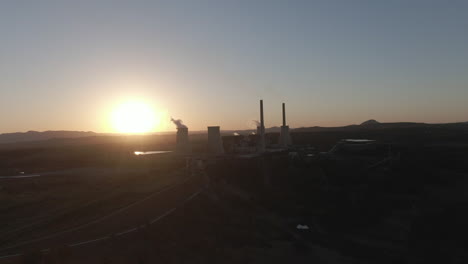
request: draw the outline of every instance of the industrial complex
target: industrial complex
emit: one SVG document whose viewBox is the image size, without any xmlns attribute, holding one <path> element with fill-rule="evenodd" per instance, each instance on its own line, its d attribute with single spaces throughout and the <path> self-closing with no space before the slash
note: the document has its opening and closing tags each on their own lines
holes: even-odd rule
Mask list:
<svg viewBox="0 0 468 264">
<path fill-rule="evenodd" d="M 243 151 L 244 154 L 251 153 L 263 153 L 268 151 L 270 147 L 274 147 L 269 150 L 279 151 L 277 150 L 281 148 L 286 150 L 292 143 L 289 128 L 286 124 L 286 114 L 285 103 L 282 104 L 282 117 L 283 123 L 282 123 L 280 136 L 277 143 L 270 146 L 266 140 L 263 104 L 263 100 L 260 100 L 260 121 L 257 127 L 257 132 L 253 138 L 255 148 Z M 207 145 L 206 154 L 214 155 L 230 154 L 225 149 L 225 148 L 221 134 L 221 130 L 219 126 L 208 126 L 207 131 Z M 192 150 L 188 132 L 188 128 L 184 125 L 182 125 L 180 120 L 174 120 L 177 127 L 176 140 L 176 153 L 181 154 L 191 154 Z M 242 146 L 231 146 L 231 148 L 239 149 Z M 245 136 L 240 134 L 237 136 Z"/>
</svg>

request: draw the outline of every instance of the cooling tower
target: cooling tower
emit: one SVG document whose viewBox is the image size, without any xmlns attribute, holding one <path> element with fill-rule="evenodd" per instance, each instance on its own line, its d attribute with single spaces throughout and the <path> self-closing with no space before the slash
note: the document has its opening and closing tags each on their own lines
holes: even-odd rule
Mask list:
<svg viewBox="0 0 468 264">
<path fill-rule="evenodd" d="M 177 127 L 176 146 L 176 152 L 181 153 L 187 153 L 191 152 L 191 147 L 189 142 L 188 129 L 187 127 L 179 127 L 178 129 Z"/>
<path fill-rule="evenodd" d="M 289 126 L 286 125 L 286 116 L 285 107 L 285 103 L 283 103 L 282 106 L 283 124 L 281 127 L 280 142 L 279 142 L 282 147 L 286 147 L 290 145 L 291 144 L 291 140 L 289 130 Z"/>
<path fill-rule="evenodd" d="M 219 155 L 220 154 L 224 154 L 224 149 L 220 132 L 220 127 L 218 126 L 209 126 L 208 129 L 208 152 L 211 154 Z"/>
</svg>

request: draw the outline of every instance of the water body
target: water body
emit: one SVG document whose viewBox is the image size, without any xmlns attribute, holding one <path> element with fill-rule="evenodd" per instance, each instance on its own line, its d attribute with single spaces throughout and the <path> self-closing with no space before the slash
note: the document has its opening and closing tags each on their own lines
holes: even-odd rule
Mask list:
<svg viewBox="0 0 468 264">
<path fill-rule="evenodd" d="M 31 174 L 29 175 L 24 175 L 8 176 L 0 176 L 0 179 L 10 179 L 25 178 L 38 177 L 42 175 L 36 174 Z"/>
<path fill-rule="evenodd" d="M 135 151 L 134 154 L 138 156 L 141 155 L 151 155 L 160 154 L 169 153 L 173 151 Z"/>
</svg>

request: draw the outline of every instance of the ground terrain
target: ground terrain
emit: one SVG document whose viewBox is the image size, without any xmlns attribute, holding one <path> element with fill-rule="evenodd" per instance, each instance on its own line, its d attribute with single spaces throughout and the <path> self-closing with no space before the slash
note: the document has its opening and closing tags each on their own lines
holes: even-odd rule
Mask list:
<svg viewBox="0 0 468 264">
<path fill-rule="evenodd" d="M 0 180 L 0 251 L 2 255 L 24 253 L 20 256 L 0 259 L 0 263 L 104 263 L 380 263 L 464 263 L 468 259 L 465 248 L 468 177 L 468 135 L 466 131 L 452 128 L 441 129 L 411 128 L 401 129 L 366 129 L 355 131 L 299 132 L 292 135 L 295 144 L 316 146 L 316 153 L 330 149 L 341 138 L 369 138 L 391 144 L 392 162 L 368 167 L 362 160 L 348 157 L 325 161 L 302 159 L 291 160 L 286 151 L 260 157 L 242 158 L 228 155 L 207 166 L 204 175 L 185 171 L 186 157 L 169 154 L 150 157 L 135 157 L 131 151 L 171 148 L 155 139 L 129 139 L 124 143 L 84 139 L 67 143 L 40 144 L 0 147 L 1 168 L 4 172 L 18 170 L 46 175 L 42 177 Z M 37 239 L 82 225 L 85 227 L 24 245 L 25 241 Z M 193 142 L 195 153 L 203 152 L 204 142 L 202 136 Z M 103 237 L 107 239 L 72 247 L 68 244 Z M 224 137 L 225 147 L 235 141 L 237 137 Z M 297 224 L 308 225 L 308 230 L 297 230 Z M 116 235 L 133 227 L 139 228 L 123 235 Z M 270 141 L 275 141 L 278 135 L 273 133 L 268 135 Z M 51 248 L 46 253 L 37 250 Z M 119 210 L 133 204 L 129 209 Z"/>
</svg>

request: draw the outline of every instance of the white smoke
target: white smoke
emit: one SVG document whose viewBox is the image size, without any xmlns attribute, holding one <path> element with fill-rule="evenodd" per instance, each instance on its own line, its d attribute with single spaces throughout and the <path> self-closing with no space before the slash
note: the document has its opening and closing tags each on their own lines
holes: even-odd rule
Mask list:
<svg viewBox="0 0 468 264">
<path fill-rule="evenodd" d="M 245 127 L 249 129 L 256 129 L 259 125 L 260 127 L 260 122 L 258 120 L 254 119 L 247 119 L 245 122 Z"/>
<path fill-rule="evenodd" d="M 182 120 L 180 119 L 175 119 L 171 117 L 171 121 L 175 124 L 177 128 L 187 128 L 187 126 L 183 124 Z"/>
</svg>

